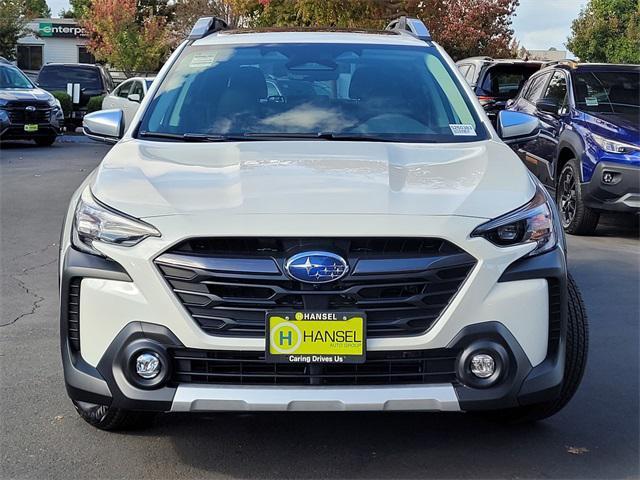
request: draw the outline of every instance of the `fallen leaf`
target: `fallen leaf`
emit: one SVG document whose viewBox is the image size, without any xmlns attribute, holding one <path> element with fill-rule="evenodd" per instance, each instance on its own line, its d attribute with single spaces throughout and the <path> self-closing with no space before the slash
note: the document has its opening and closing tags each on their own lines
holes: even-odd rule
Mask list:
<svg viewBox="0 0 640 480">
<path fill-rule="evenodd" d="M 583 447 L 569 447 L 569 446 L 565 448 L 567 448 L 567 452 L 574 455 L 581 455 L 590 451 L 587 448 Z"/>
</svg>

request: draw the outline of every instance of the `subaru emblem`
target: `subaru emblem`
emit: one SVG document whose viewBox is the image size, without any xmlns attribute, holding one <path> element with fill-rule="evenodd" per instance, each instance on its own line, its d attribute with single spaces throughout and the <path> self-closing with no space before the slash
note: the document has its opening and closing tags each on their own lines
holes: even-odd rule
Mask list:
<svg viewBox="0 0 640 480">
<path fill-rule="evenodd" d="M 36 107 L 34 106 L 28 106 L 24 109 L 28 112 L 34 112 L 36 111 Z"/>
<path fill-rule="evenodd" d="M 347 262 L 340 256 L 333 253 L 321 251 L 310 251 L 297 254 L 289 258 L 285 263 L 285 270 L 290 277 L 301 282 L 317 284 L 335 281 L 345 276 L 349 269 Z"/>
</svg>

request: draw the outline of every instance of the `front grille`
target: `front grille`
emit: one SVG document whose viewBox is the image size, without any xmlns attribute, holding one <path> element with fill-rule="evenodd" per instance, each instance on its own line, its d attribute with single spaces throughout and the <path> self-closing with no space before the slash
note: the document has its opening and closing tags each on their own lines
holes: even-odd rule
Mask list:
<svg viewBox="0 0 640 480">
<path fill-rule="evenodd" d="M 80 351 L 80 320 L 79 312 L 80 302 L 80 289 L 82 278 L 77 277 L 70 280 L 67 304 L 67 332 L 71 348 L 75 351 Z"/>
<path fill-rule="evenodd" d="M 332 385 L 336 386 L 422 384 L 450 383 L 455 381 L 455 363 L 458 352 L 452 349 L 404 351 L 376 351 L 368 352 L 366 362 L 361 364 L 304 364 L 274 363 L 266 362 L 264 352 L 212 351 L 188 349 L 173 349 L 168 352 L 172 360 L 173 370 L 171 380 L 173 384 L 186 383 L 248 385 Z"/>
<path fill-rule="evenodd" d="M 430 328 L 455 295 L 475 264 L 475 258 L 450 243 L 441 239 L 391 238 L 292 239 L 284 238 L 240 238 L 210 239 L 191 239 L 178 245 L 156 259 L 156 264 L 179 299 L 200 327 L 208 334 L 227 336 L 265 337 L 265 316 L 268 311 L 291 310 L 362 311 L 367 315 L 367 337 L 392 337 L 422 334 Z M 349 263 L 349 274 L 338 281 L 320 285 L 310 285 L 293 280 L 283 273 L 286 259 L 297 252 L 323 249 L 342 255 Z"/>
<path fill-rule="evenodd" d="M 14 101 L 5 107 L 12 124 L 24 124 L 49 123 L 52 109 L 47 102 L 26 102 Z M 36 110 L 32 112 L 27 111 L 25 107 L 34 107 Z"/>
</svg>

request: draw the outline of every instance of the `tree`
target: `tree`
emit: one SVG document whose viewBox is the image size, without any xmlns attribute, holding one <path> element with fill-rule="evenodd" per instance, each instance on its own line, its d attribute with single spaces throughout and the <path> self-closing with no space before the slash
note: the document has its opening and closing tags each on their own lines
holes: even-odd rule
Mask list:
<svg viewBox="0 0 640 480">
<path fill-rule="evenodd" d="M 207 16 L 214 16 L 228 19 L 229 12 L 228 5 L 224 2 L 217 0 L 179 0 L 175 5 L 174 17 L 172 26 L 178 38 L 183 38 L 187 36 L 195 23 L 200 17 Z"/>
<path fill-rule="evenodd" d="M 47 5 L 46 0 L 25 0 L 25 14 L 30 18 L 47 18 L 51 17 L 51 11 Z"/>
<path fill-rule="evenodd" d="M 28 20 L 25 14 L 25 5 L 23 0 L 0 0 L 0 55 L 10 60 L 15 60 L 16 56 L 16 47 L 18 39 L 23 36 L 26 26 Z"/>
<path fill-rule="evenodd" d="M 514 53 L 510 46 L 513 39 L 511 20 L 516 8 L 520 4 L 518 0 L 338 0 L 231 0 L 232 4 L 251 26 L 325 26 L 356 28 L 382 28 L 390 20 L 401 15 L 416 16 L 422 19 L 428 26 L 434 39 L 440 43 L 454 59 L 478 55 L 504 56 L 511 57 Z"/>
<path fill-rule="evenodd" d="M 582 60 L 589 62 L 622 63 L 640 63 L 640 0 L 591 0 L 572 23 L 572 33 L 567 42 L 567 48 Z"/>
<path fill-rule="evenodd" d="M 91 7 L 81 22 L 89 35 L 88 49 L 93 53 L 97 60 L 107 62 L 113 67 L 123 70 L 126 75 L 130 76 L 139 71 L 157 71 L 169 54 L 171 43 L 170 33 L 164 17 L 154 16 L 143 17 L 136 21 L 137 11 L 136 0 L 93 0 Z"/>
</svg>

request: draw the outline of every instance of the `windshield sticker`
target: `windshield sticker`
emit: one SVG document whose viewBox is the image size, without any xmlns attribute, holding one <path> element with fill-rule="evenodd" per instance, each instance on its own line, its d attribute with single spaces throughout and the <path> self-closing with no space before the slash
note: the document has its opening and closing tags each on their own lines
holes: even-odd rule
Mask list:
<svg viewBox="0 0 640 480">
<path fill-rule="evenodd" d="M 598 101 L 596 97 L 585 97 L 585 101 L 587 106 L 598 106 Z"/>
<path fill-rule="evenodd" d="M 471 125 L 467 124 L 448 124 L 454 136 L 475 136 L 476 134 L 475 128 Z"/>
<path fill-rule="evenodd" d="M 211 67 L 214 63 L 216 58 L 216 53 L 201 53 L 193 56 L 189 65 L 190 68 L 198 68 L 198 69 Z"/>
</svg>

